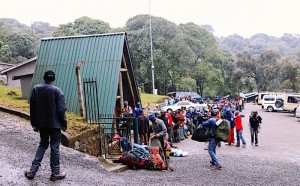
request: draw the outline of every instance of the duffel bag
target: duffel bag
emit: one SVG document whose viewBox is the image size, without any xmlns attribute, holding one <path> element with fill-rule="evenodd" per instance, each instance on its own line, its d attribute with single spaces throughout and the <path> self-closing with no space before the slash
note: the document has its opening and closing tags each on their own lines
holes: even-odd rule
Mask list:
<svg viewBox="0 0 300 186">
<path fill-rule="evenodd" d="M 145 161 L 146 161 L 145 159 L 141 159 L 133 153 L 130 151 L 125 151 L 127 152 L 123 152 L 122 156 L 119 159 L 119 161 L 126 165 L 128 165 L 129 168 L 133 169 L 137 169 L 144 168 L 145 166 Z"/>
<path fill-rule="evenodd" d="M 211 136 L 210 131 L 210 129 L 206 127 L 204 127 L 200 125 L 199 125 L 197 129 L 193 132 L 191 139 L 199 142 L 204 142 L 209 141 Z"/>
</svg>

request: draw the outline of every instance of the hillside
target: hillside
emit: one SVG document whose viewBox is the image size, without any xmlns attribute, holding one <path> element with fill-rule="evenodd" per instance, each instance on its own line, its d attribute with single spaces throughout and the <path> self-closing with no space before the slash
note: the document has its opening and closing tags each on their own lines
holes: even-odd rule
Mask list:
<svg viewBox="0 0 300 186">
<path fill-rule="evenodd" d="M 259 55 L 263 53 L 267 50 L 272 50 L 280 54 L 281 58 L 285 59 L 287 58 L 295 60 L 299 59 L 300 45 L 300 35 L 289 34 L 285 34 L 280 38 L 263 34 L 257 34 L 249 38 L 244 38 L 241 36 L 236 34 L 231 36 L 218 38 L 219 46 L 223 49 L 229 51 L 232 55 L 236 56 L 244 52 L 248 52 L 254 57 Z"/>
</svg>

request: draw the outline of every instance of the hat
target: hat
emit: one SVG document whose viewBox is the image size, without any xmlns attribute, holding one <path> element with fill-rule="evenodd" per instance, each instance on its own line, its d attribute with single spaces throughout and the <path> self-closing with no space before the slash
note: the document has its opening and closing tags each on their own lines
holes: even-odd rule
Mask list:
<svg viewBox="0 0 300 186">
<path fill-rule="evenodd" d="M 212 109 L 211 111 L 211 115 L 214 116 L 216 116 L 218 113 L 219 112 L 218 109 Z"/>
<path fill-rule="evenodd" d="M 51 70 L 49 70 L 44 73 L 44 78 L 51 79 L 55 80 L 55 73 Z"/>
<path fill-rule="evenodd" d="M 154 114 L 150 114 L 148 117 L 149 121 L 150 120 L 155 118 L 155 115 Z"/>
</svg>

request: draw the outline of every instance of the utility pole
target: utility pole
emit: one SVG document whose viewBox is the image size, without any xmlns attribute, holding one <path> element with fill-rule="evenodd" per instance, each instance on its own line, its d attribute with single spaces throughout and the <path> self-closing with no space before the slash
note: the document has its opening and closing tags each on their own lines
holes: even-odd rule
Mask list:
<svg viewBox="0 0 300 186">
<path fill-rule="evenodd" d="M 150 37 L 150 48 L 151 52 L 150 50 L 151 56 L 151 62 L 152 78 L 152 93 L 155 94 L 155 89 L 154 74 L 154 70 L 153 57 L 153 53 L 152 38 L 152 30 L 151 15 L 151 0 L 149 0 L 149 17 L 150 23 L 149 27 Z"/>
</svg>

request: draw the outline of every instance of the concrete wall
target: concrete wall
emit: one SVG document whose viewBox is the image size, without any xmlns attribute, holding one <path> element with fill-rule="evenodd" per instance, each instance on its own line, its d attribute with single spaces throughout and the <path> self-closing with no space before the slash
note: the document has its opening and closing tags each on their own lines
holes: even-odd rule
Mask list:
<svg viewBox="0 0 300 186">
<path fill-rule="evenodd" d="M 12 70 L 8 72 L 7 73 L 7 85 L 10 86 L 17 87 L 21 87 L 21 83 L 20 80 L 12 80 L 13 75 L 14 76 L 17 76 L 29 74 L 33 74 L 35 71 L 36 64 L 36 60 L 33 61 L 28 63 L 22 66 L 18 67 L 17 68 Z"/>
<path fill-rule="evenodd" d="M 8 68 L 12 66 L 14 65 L 8 65 L 4 63 L 0 63 L 0 71 Z M 7 76 L 5 75 L 0 75 L 0 81 L 1 81 L 5 84 L 7 84 Z"/>
<path fill-rule="evenodd" d="M 31 86 L 33 75 L 29 76 L 22 77 L 20 80 L 21 82 L 22 98 L 24 99 L 28 99 L 30 95 Z"/>
</svg>

